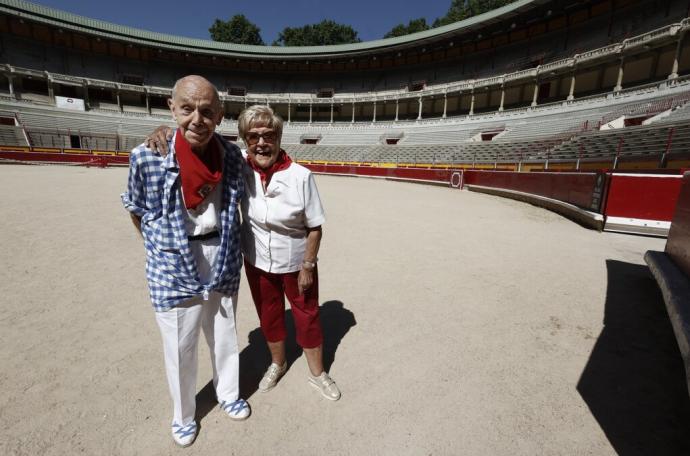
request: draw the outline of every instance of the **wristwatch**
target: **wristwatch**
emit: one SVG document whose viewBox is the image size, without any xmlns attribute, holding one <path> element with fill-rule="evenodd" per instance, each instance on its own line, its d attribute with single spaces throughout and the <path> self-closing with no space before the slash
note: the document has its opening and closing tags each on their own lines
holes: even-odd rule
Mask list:
<svg viewBox="0 0 690 456">
<path fill-rule="evenodd" d="M 318 259 L 314 259 L 313 261 L 303 260 L 302 265 L 303 269 L 309 270 L 313 270 L 316 266 Z"/>
</svg>

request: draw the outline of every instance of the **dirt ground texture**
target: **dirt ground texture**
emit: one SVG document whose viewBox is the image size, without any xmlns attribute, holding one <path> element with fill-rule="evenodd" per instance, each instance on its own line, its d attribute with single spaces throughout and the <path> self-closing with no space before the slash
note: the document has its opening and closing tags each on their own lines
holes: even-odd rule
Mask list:
<svg viewBox="0 0 690 456">
<path fill-rule="evenodd" d="M 242 393 L 254 410 L 249 421 L 231 422 L 214 403 L 207 346 L 201 342 L 197 400 L 200 434 L 192 447 L 177 449 L 168 433 L 172 409 L 164 373 L 162 346 L 146 288 L 143 246 L 118 198 L 126 183 L 127 169 L 4 165 L 0 167 L 1 215 L 0 280 L 0 455 L 199 455 L 203 454 L 246 455 L 601 455 L 690 454 L 690 407 L 683 366 L 659 290 L 643 260 L 645 250 L 664 250 L 664 239 L 591 231 L 551 212 L 516 201 L 447 188 L 377 180 L 318 175 L 317 181 L 327 214 L 319 265 L 325 362 L 344 395 L 338 403 L 325 400 L 307 382 L 305 357 L 290 339 L 289 371 L 274 390 L 264 394 L 255 390 L 269 359 L 244 277 L 238 308 Z"/>
</svg>

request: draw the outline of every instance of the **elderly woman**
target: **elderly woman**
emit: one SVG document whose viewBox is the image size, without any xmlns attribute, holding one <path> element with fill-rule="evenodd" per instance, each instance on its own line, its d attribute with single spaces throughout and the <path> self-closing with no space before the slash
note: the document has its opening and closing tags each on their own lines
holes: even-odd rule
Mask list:
<svg viewBox="0 0 690 456">
<path fill-rule="evenodd" d="M 259 384 L 259 391 L 266 392 L 272 389 L 287 370 L 286 350 L 285 303 L 286 295 L 291 306 L 298 344 L 303 348 L 309 369 L 308 381 L 328 400 L 338 400 L 341 394 L 336 384 L 324 370 L 322 350 L 323 337 L 319 316 L 317 259 L 325 217 L 314 178 L 308 169 L 292 161 L 285 151 L 280 148 L 283 120 L 268 106 L 256 105 L 243 110 L 238 119 L 239 134 L 246 144 L 245 195 L 241 203 L 243 221 L 241 237 L 247 279 L 260 322 L 260 326 L 268 345 L 272 361 Z M 165 128 L 159 128 L 147 141 L 153 144 L 155 139 L 163 139 Z"/>
<path fill-rule="evenodd" d="M 322 358 L 322 330 L 319 318 L 317 258 L 325 217 L 315 182 L 310 170 L 292 161 L 280 146 L 283 122 L 270 107 L 257 105 L 243 111 L 238 118 L 239 134 L 247 146 L 246 155 L 248 165 L 245 169 L 246 195 L 242 202 L 243 223 L 241 232 L 246 274 L 263 332 L 273 361 L 259 383 L 259 390 L 265 392 L 273 388 L 287 369 L 285 342 L 286 334 L 284 308 L 286 295 L 290 303 L 295 325 L 297 343 L 303 348 L 310 371 L 309 382 L 320 390 L 323 396 L 331 400 L 338 400 L 341 394 L 335 383 L 324 370 Z"/>
</svg>

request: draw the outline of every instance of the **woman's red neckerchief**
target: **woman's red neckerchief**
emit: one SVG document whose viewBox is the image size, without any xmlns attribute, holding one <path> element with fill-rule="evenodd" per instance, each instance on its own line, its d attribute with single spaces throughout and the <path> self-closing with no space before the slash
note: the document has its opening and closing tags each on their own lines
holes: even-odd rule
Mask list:
<svg viewBox="0 0 690 456">
<path fill-rule="evenodd" d="M 270 182 L 272 175 L 276 172 L 286 169 L 291 165 L 292 161 L 291 159 L 283 149 L 280 149 L 276 162 L 268 169 L 263 169 L 256 164 L 250 155 L 247 155 L 247 161 L 251 168 L 259 173 L 264 188 L 266 188 Z"/>
<path fill-rule="evenodd" d="M 211 138 L 202 158 L 194 152 L 179 128 L 177 129 L 175 141 L 175 151 L 180 171 L 184 201 L 187 209 L 194 209 L 211 193 L 222 178 L 222 158 L 220 149 L 215 138 Z"/>
</svg>

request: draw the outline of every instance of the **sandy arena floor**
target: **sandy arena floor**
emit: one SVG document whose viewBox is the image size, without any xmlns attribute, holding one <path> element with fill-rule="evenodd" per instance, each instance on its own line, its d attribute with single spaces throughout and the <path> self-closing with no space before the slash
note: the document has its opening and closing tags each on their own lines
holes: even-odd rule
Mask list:
<svg viewBox="0 0 690 456">
<path fill-rule="evenodd" d="M 276 389 L 262 395 L 255 387 L 269 360 L 244 279 L 238 312 L 243 393 L 254 410 L 248 422 L 233 423 L 213 404 L 207 346 L 201 344 L 198 389 L 199 438 L 190 449 L 177 449 L 168 433 L 171 408 L 164 373 L 160 339 L 146 291 L 143 246 L 118 198 L 126 183 L 126 169 L 86 169 L 73 167 L 4 165 L 0 167 L 1 214 L 0 273 L 0 455 L 370 455 L 635 455 L 690 454 L 690 407 L 681 360 L 660 293 L 641 257 L 647 249 L 662 250 L 666 240 L 591 231 L 548 211 L 511 200 L 445 188 L 393 182 L 326 176 L 317 178 L 328 216 L 320 258 L 322 318 L 326 333 L 326 362 L 344 395 L 339 402 L 328 402 L 307 384 L 305 358 L 292 344 L 289 371 Z"/>
</svg>

